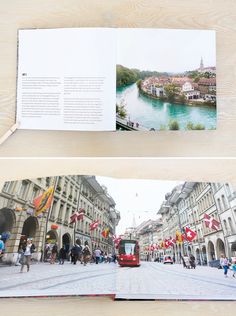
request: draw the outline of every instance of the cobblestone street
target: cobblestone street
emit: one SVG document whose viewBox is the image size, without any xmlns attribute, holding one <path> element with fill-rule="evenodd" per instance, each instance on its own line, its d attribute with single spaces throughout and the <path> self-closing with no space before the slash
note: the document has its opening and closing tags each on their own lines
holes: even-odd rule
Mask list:
<svg viewBox="0 0 236 316">
<path fill-rule="evenodd" d="M 51 265 L 47 263 L 32 264 L 29 272 L 20 273 L 20 267 L 0 267 L 2 276 L 0 287 L 0 297 L 13 296 L 33 296 L 56 295 L 116 294 L 117 298 L 152 299 L 236 299 L 236 279 L 233 278 L 230 270 L 229 275 L 226 279 L 222 270 L 208 267 L 198 267 L 194 270 L 185 269 L 180 265 L 165 265 L 160 263 L 142 262 L 140 267 L 134 268 L 126 267 L 122 268 L 112 263 L 108 264 L 88 264 L 86 267 L 80 264 L 74 265 L 67 262 L 63 265 Z"/>
</svg>

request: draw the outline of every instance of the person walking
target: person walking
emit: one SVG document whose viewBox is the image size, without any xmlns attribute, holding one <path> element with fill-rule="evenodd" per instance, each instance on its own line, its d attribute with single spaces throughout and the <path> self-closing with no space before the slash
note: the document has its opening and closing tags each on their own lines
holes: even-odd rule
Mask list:
<svg viewBox="0 0 236 316">
<path fill-rule="evenodd" d="M 50 264 L 55 264 L 56 259 L 58 254 L 58 248 L 57 243 L 55 243 L 52 248 L 51 253 L 51 257 Z"/>
<path fill-rule="evenodd" d="M 226 256 L 224 256 L 223 265 L 224 273 L 225 277 L 228 277 L 227 273 L 228 273 L 229 266 L 229 262 Z"/>
<path fill-rule="evenodd" d="M 33 245 L 31 240 L 27 240 L 27 243 L 22 246 L 23 254 L 21 258 L 21 268 L 20 272 L 22 273 L 25 265 L 27 266 L 27 272 L 29 272 L 30 268 L 31 257 L 33 252 L 35 251 L 35 246 Z"/>
<path fill-rule="evenodd" d="M 82 253 L 83 255 L 83 260 L 84 266 L 87 264 L 90 259 L 91 253 L 89 248 L 88 245 L 85 245 L 85 246 Z"/>
<path fill-rule="evenodd" d="M 236 271 L 236 259 L 234 259 L 231 266 L 232 272 L 233 272 L 232 277 L 236 278 L 235 277 Z"/>
<path fill-rule="evenodd" d="M 102 251 L 98 248 L 96 248 L 94 252 L 95 254 L 95 260 L 96 264 L 98 264 L 100 260 L 101 252 Z"/>
<path fill-rule="evenodd" d="M 64 262 L 66 258 L 66 254 L 67 254 L 65 249 L 63 246 L 59 251 L 59 257 L 58 255 L 59 260 L 59 264 L 64 264 Z"/>
</svg>

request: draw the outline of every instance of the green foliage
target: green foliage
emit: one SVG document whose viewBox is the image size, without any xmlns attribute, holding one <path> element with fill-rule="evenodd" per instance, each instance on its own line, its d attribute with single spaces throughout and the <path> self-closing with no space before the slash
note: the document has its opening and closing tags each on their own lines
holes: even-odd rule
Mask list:
<svg viewBox="0 0 236 316">
<path fill-rule="evenodd" d="M 193 123 L 189 122 L 187 125 L 187 129 L 190 130 L 205 130 L 205 126 L 204 125 L 199 123 L 195 125 Z"/>
<path fill-rule="evenodd" d="M 122 100 L 120 104 L 118 104 L 120 105 L 116 104 L 116 112 L 119 116 L 120 118 L 125 119 L 127 116 L 127 111 L 125 107 L 126 105 L 124 101 Z"/>
<path fill-rule="evenodd" d="M 168 125 L 170 130 L 179 130 L 180 129 L 178 121 L 174 120 L 170 121 Z"/>
<path fill-rule="evenodd" d="M 125 86 L 136 82 L 139 78 L 138 74 L 137 72 L 127 68 L 120 65 L 117 65 L 116 70 L 116 83 L 117 87 Z"/>
<path fill-rule="evenodd" d="M 186 104 L 187 99 L 185 95 L 183 94 L 182 93 L 179 97 L 179 101 L 184 104 L 185 102 Z"/>
<path fill-rule="evenodd" d="M 165 87 L 165 93 L 168 101 L 172 102 L 176 99 L 178 95 L 179 89 L 175 84 L 167 84 Z"/>
<path fill-rule="evenodd" d="M 121 65 L 117 65 L 116 68 L 116 74 L 117 78 L 116 79 L 116 83 L 117 87 L 120 87 L 128 85 L 134 83 L 140 79 L 142 80 L 148 77 L 157 76 L 168 76 L 168 74 L 155 71 L 150 71 L 144 70 L 146 71 L 141 71 L 137 69 L 130 69 Z"/>
<path fill-rule="evenodd" d="M 142 80 L 140 78 L 136 83 L 139 90 L 141 89 Z"/>
</svg>

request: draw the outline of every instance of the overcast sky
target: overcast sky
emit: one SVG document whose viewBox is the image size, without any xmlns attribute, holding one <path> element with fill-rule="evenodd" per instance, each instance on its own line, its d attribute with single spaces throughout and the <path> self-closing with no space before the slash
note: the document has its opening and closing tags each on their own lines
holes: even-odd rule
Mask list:
<svg viewBox="0 0 236 316">
<path fill-rule="evenodd" d="M 116 209 L 121 213 L 121 219 L 116 231 L 117 234 L 123 234 L 126 228 L 132 226 L 133 222 L 133 218 L 135 215 L 135 220 L 137 225 L 145 220 L 152 219 L 158 219 L 156 214 L 161 204 L 165 198 L 165 194 L 169 192 L 177 185 L 182 182 L 167 181 L 147 180 L 123 179 L 119 179 L 103 177 L 96 177 L 96 178 L 99 183 L 106 186 L 109 194 L 110 194 L 116 203 Z"/>
<path fill-rule="evenodd" d="M 117 48 L 118 52 L 117 57 L 117 64 L 120 64 L 129 68 L 135 68 L 143 70 L 174 72 L 180 72 L 197 69 L 199 67 L 201 56 L 203 56 L 204 66 L 215 66 L 216 62 L 216 58 L 215 54 L 216 50 L 215 39 L 215 31 L 193 30 L 182 30 L 160 29 L 118 29 L 118 41 Z"/>
</svg>

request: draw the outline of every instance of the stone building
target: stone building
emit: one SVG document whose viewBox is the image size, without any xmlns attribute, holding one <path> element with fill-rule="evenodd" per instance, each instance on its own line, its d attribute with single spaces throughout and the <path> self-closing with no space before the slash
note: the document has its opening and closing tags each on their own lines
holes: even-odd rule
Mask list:
<svg viewBox="0 0 236 316">
<path fill-rule="evenodd" d="M 180 255 L 193 253 L 200 264 L 213 264 L 220 258 L 221 254 L 231 257 L 236 256 L 236 194 L 234 189 L 228 184 L 186 182 L 174 188 L 172 192 L 168 193 L 158 212 L 162 216 L 163 224 L 163 237 L 168 239 L 168 236 L 175 237 L 176 231 L 183 232 L 184 228 L 188 227 L 197 233 L 196 238 L 191 242 L 185 241 L 181 244 L 176 244 L 164 251 L 175 256 L 176 260 L 180 262 Z M 213 217 L 221 224 L 217 231 L 207 227 L 204 222 L 204 213 Z"/>
<path fill-rule="evenodd" d="M 0 234 L 5 242 L 6 250 L 2 261 L 14 263 L 17 259 L 19 246 L 26 238 L 32 238 L 36 248 L 33 258 L 36 260 L 41 260 L 46 243 L 52 244 L 57 243 L 59 248 L 63 246 L 69 250 L 74 243 L 79 239 L 82 244 L 88 243 L 92 250 L 99 245 L 103 251 L 112 252 L 113 248 L 113 242 L 111 237 L 105 238 L 101 235 L 104 228 L 109 228 L 111 234 L 115 234 L 115 230 L 120 220 L 120 214 L 115 208 L 115 202 L 109 195 L 106 189 L 99 184 L 94 176 L 61 176 L 57 177 L 51 177 L 17 181 L 5 182 L 0 193 Z M 52 203 L 48 211 L 36 217 L 33 200 L 47 190 L 52 185 L 55 189 Z M 85 211 L 83 221 L 79 221 L 75 224 L 70 224 L 70 218 L 72 214 L 81 208 Z M 99 219 L 99 227 L 91 232 L 89 225 Z"/>
</svg>

